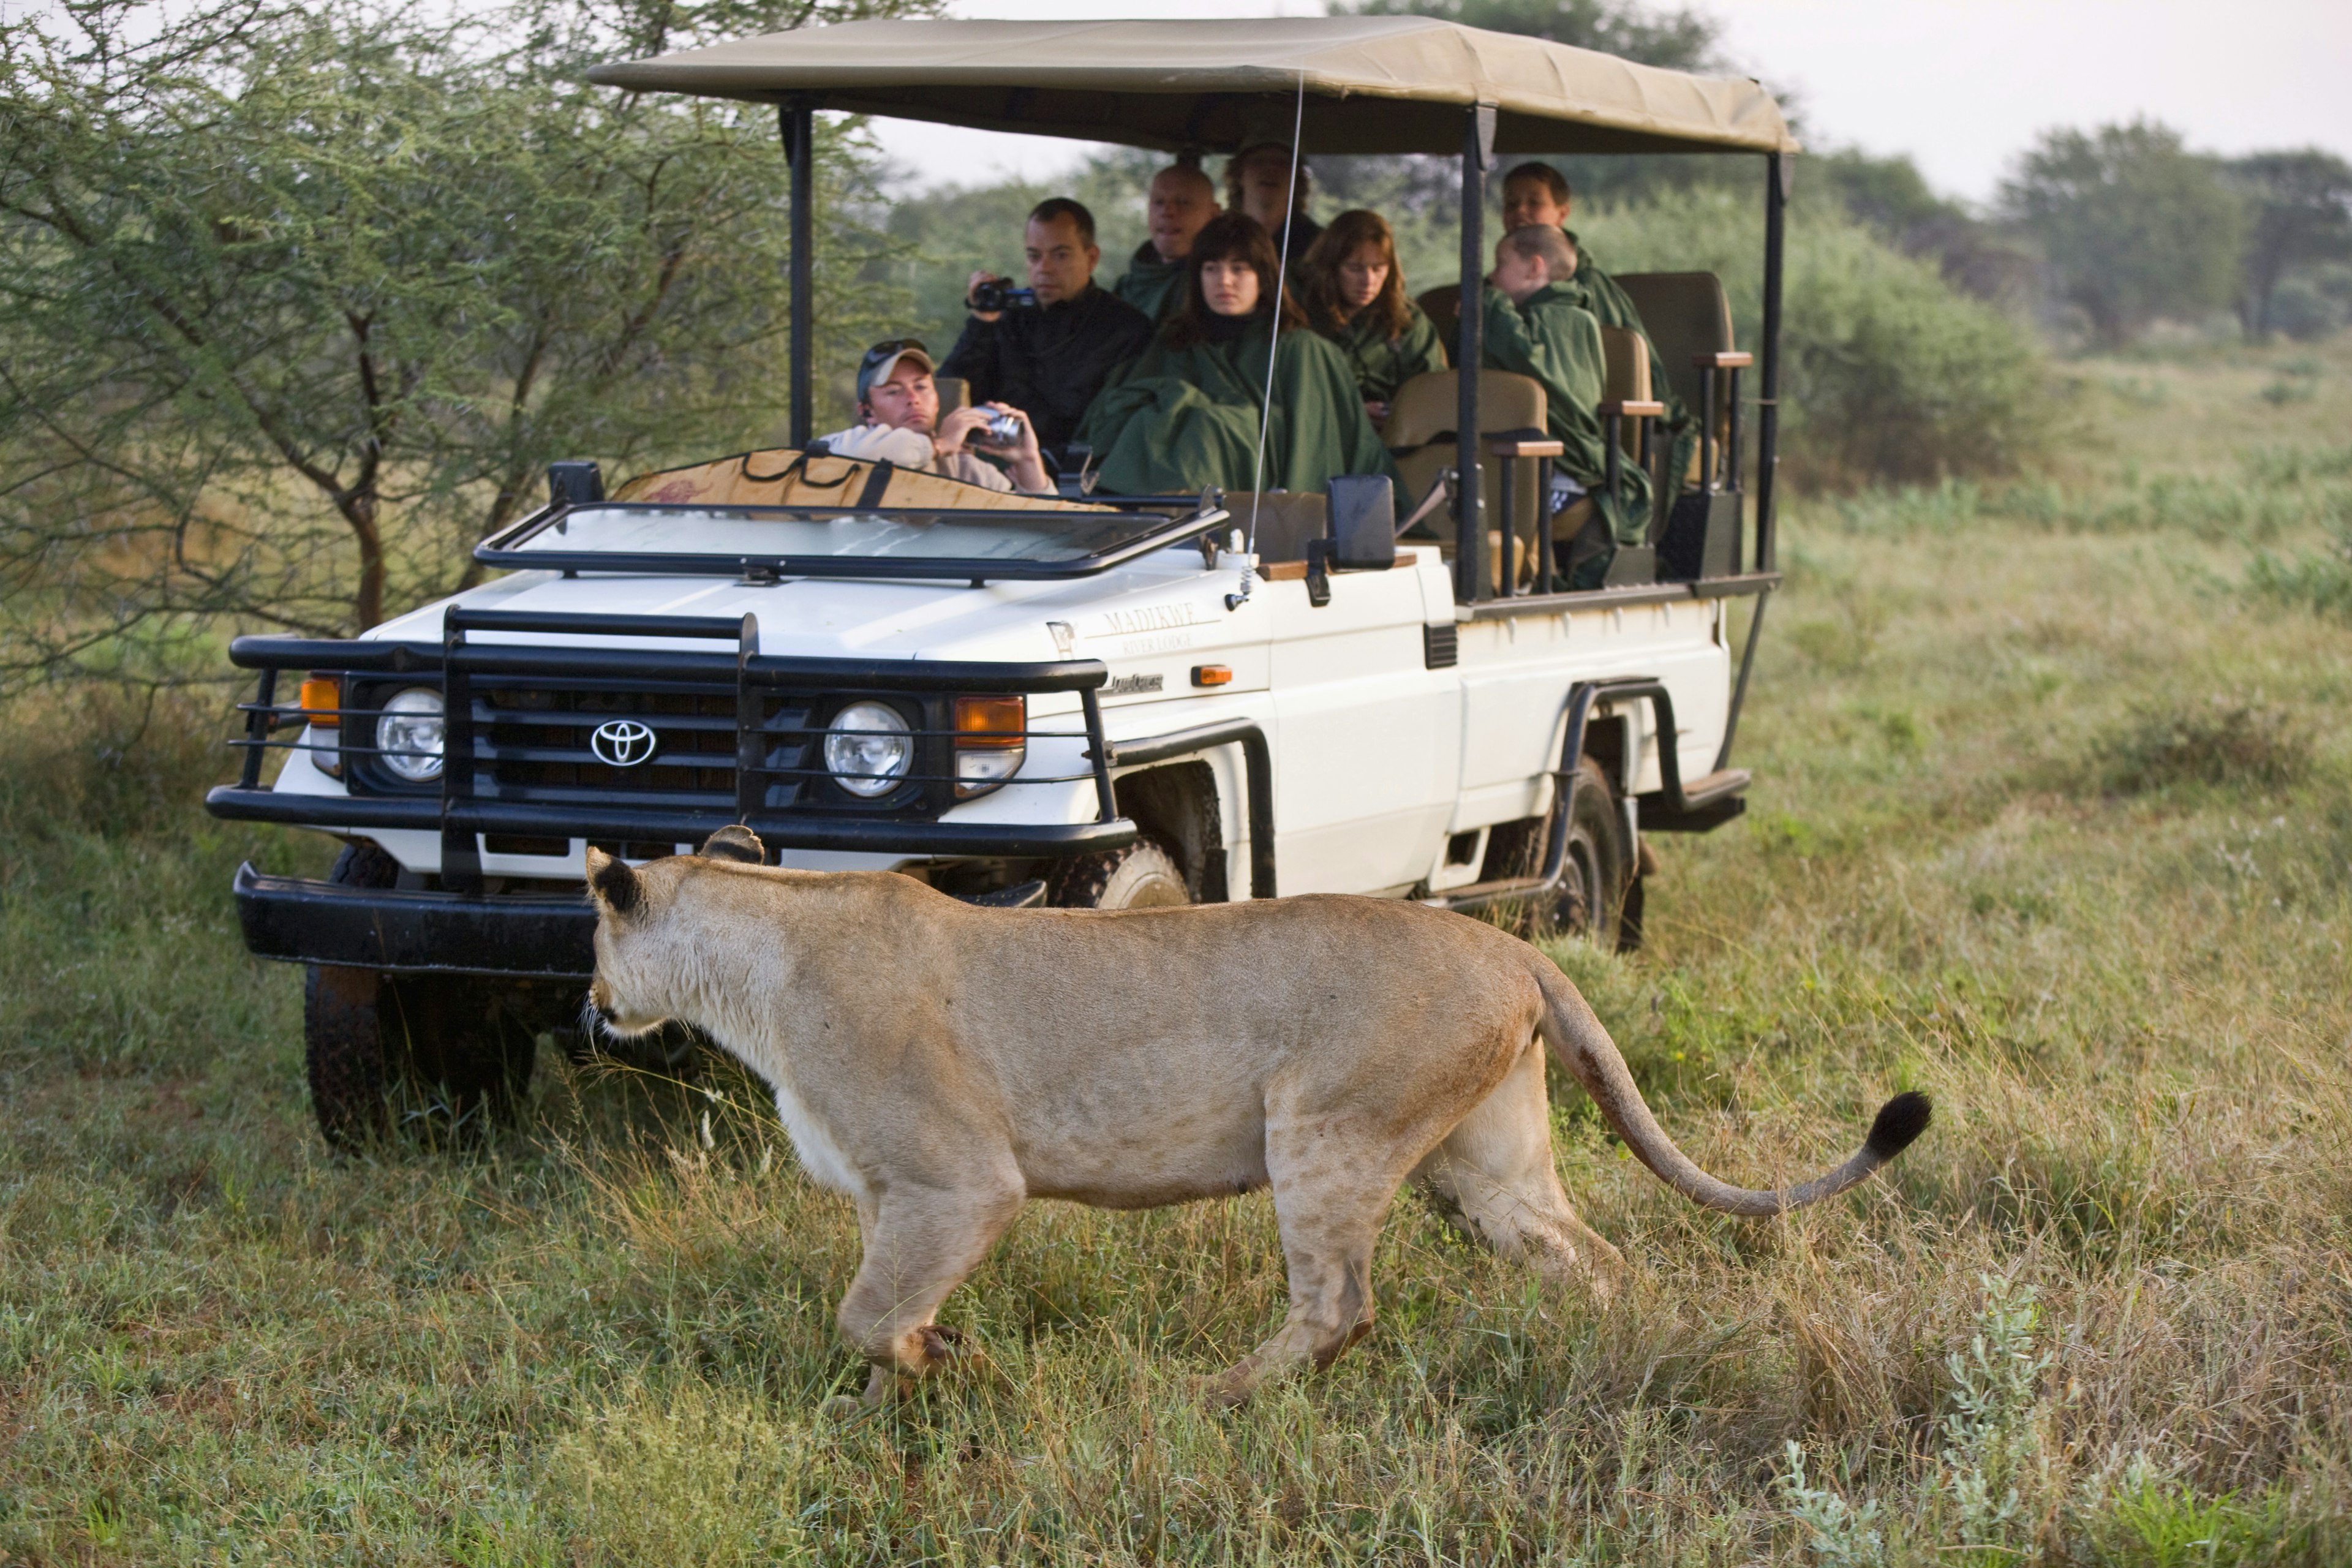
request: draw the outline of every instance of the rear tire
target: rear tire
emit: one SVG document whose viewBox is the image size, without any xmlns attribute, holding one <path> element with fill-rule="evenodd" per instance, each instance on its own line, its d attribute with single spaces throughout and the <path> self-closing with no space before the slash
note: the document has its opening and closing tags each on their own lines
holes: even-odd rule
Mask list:
<svg viewBox="0 0 2352 1568">
<path fill-rule="evenodd" d="M 1625 853 L 1620 815 L 1614 792 L 1598 763 L 1590 756 L 1580 759 L 1575 791 L 1566 827 L 1567 839 L 1560 887 L 1543 913 L 1549 934 L 1586 937 L 1610 952 L 1620 949 L 1633 882 L 1630 857 Z"/>
<path fill-rule="evenodd" d="M 381 1140 L 395 1130 L 436 1143 L 472 1140 L 488 1121 L 508 1121 L 527 1090 L 535 1056 L 535 1024 L 529 988 L 494 979 L 458 975 L 393 975 L 360 969 L 310 964 L 305 981 L 305 1056 L 315 1118 L 331 1146 L 350 1151 Z M 398 864 L 373 844 L 353 844 L 340 855 L 328 879 L 339 885 L 385 889 L 397 879 Z"/>
<path fill-rule="evenodd" d="M 1154 840 L 1141 839 L 1123 849 L 1076 857 L 1059 866 L 1049 881 L 1048 902 L 1057 908 L 1116 910 L 1186 905 L 1192 902 L 1192 892 L 1176 860 L 1165 847 Z"/>
</svg>

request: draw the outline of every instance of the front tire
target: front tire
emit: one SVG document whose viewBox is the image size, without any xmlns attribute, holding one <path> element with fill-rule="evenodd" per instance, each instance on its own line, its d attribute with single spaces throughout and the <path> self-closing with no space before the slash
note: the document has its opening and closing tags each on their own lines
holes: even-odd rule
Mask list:
<svg viewBox="0 0 2352 1568">
<path fill-rule="evenodd" d="M 315 1118 L 331 1146 L 352 1151 L 380 1141 L 395 1129 L 437 1142 L 472 1138 L 487 1120 L 509 1121 L 527 1089 L 535 1058 L 535 1033 L 527 988 L 483 977 L 436 974 L 393 975 L 368 970 L 311 964 L 307 967 L 304 996 L 305 1058 Z M 341 886 L 393 887 L 399 867 L 379 846 L 351 844 L 340 855 L 328 880 Z"/>
<path fill-rule="evenodd" d="M 1123 849 L 1075 857 L 1060 865 L 1049 880 L 1048 903 L 1060 908 L 1117 910 L 1187 905 L 1192 902 L 1192 892 L 1173 855 L 1156 840 L 1141 839 Z"/>
</svg>

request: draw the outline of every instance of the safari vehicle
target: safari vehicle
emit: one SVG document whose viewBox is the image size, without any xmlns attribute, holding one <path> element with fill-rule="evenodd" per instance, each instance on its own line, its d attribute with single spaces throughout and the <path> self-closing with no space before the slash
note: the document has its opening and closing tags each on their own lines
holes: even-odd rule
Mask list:
<svg viewBox="0 0 2352 1568">
<path fill-rule="evenodd" d="M 1764 601 L 1758 599 L 1735 679 L 1727 605 L 1774 587 L 1773 483 L 1782 215 L 1793 142 L 1763 89 L 1417 17 L 1077 24 L 887 20 L 793 32 L 597 69 L 600 82 L 779 105 L 794 229 L 790 447 L 605 486 L 591 462 L 553 465 L 549 504 L 478 549 L 501 577 L 344 641 L 243 637 L 230 657 L 259 678 L 245 713 L 243 777 L 207 798 L 216 816 L 314 826 L 346 846 L 325 881 L 239 872 L 234 891 L 252 952 L 309 966 L 305 1023 L 314 1106 L 331 1139 L 382 1128 L 395 1084 L 438 1086 L 445 1107 L 494 1107 L 525 1084 L 537 1036 L 570 1022 L 593 964 L 583 846 L 644 859 L 689 849 L 723 824 L 748 823 L 786 867 L 892 869 L 981 903 L 1114 907 L 1335 890 L 1483 909 L 1620 943 L 1638 936 L 1653 833 L 1706 831 L 1740 812 L 1748 778 L 1729 758 Z M 1252 125 L 1297 123 L 1302 152 L 1458 154 L 1464 298 L 1486 271 L 1485 185 L 1499 154 L 1753 153 L 1768 212 L 1753 506 L 1740 468 L 1740 369 L 1720 281 L 1706 274 L 1622 276 L 1706 435 L 1696 472 L 1662 485 L 1649 546 L 1621 550 L 1601 589 L 1564 592 L 1550 533 L 1542 389 L 1497 372 L 1423 376 L 1399 391 L 1386 432 L 1407 482 L 1335 480 L 1329 494 L 1019 498 L 812 450 L 812 116 L 831 110 L 1170 150 L 1233 151 Z M 1612 342 L 1609 416 L 1636 455 L 1661 451 L 1640 342 Z M 1480 313 L 1460 311 L 1454 363 L 1481 363 Z"/>
</svg>

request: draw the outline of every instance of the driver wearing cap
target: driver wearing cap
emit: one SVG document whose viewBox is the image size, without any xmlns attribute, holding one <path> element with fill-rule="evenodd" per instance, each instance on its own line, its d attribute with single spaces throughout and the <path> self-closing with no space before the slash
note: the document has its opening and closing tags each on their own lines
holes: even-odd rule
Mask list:
<svg viewBox="0 0 2352 1568">
<path fill-rule="evenodd" d="M 899 468 L 933 473 L 993 490 L 1043 494 L 1054 491 L 1028 415 L 1000 402 L 953 410 L 941 418 L 932 361 L 922 342 L 902 338 L 876 343 L 863 356 L 856 383 L 860 425 L 824 437 L 822 443 L 833 456 L 873 461 L 887 460 Z M 1018 439 L 1002 443 L 990 436 L 990 424 L 1004 417 L 1018 423 Z M 1005 469 L 985 460 L 979 452 L 1003 459 Z"/>
</svg>

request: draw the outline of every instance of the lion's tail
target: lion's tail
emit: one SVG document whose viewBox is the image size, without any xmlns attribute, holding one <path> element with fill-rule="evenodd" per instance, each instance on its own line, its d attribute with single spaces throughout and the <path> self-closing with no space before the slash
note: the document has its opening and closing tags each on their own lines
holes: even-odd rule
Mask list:
<svg viewBox="0 0 2352 1568">
<path fill-rule="evenodd" d="M 1587 1089 L 1609 1123 L 1643 1163 L 1668 1185 L 1704 1206 L 1732 1215 L 1768 1216 L 1820 1201 L 1856 1185 L 1893 1160 L 1927 1128 L 1931 1115 L 1931 1100 L 1917 1090 L 1897 1094 L 1880 1109 L 1862 1149 L 1836 1169 L 1791 1188 L 1777 1191 L 1748 1190 L 1730 1185 L 1706 1173 L 1680 1151 L 1655 1121 L 1611 1037 L 1572 984 L 1550 963 L 1538 958 L 1533 971 L 1549 1005 L 1538 1028 L 1552 1054 Z"/>
</svg>

